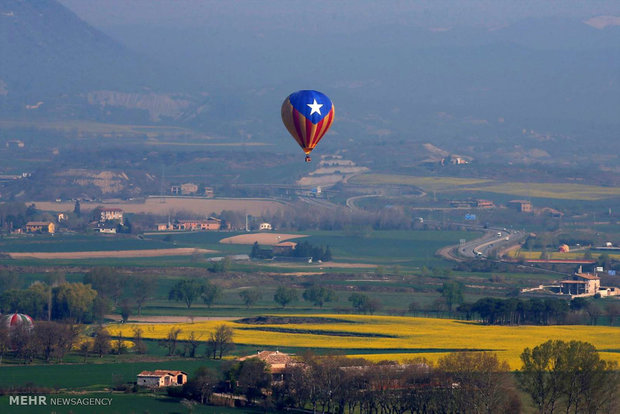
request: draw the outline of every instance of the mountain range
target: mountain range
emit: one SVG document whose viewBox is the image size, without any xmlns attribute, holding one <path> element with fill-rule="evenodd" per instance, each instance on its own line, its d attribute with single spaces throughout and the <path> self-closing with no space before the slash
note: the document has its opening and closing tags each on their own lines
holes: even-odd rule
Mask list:
<svg viewBox="0 0 620 414">
<path fill-rule="evenodd" d="M 199 26 L 164 27 L 156 25 L 109 27 L 110 35 L 90 25 L 56 0 L 0 0 L 0 102 L 3 119 L 82 119 L 106 122 L 179 125 L 222 137 L 270 142 L 282 135 L 278 109 L 284 97 L 296 89 L 310 88 L 325 91 L 335 103 L 338 112 L 332 140 L 326 140 L 325 149 L 347 148 L 361 155 L 375 152 L 374 146 L 430 142 L 453 152 L 491 159 L 517 159 L 524 154 L 534 154 L 524 160 L 567 158 L 598 145 L 606 147 L 602 154 L 620 153 L 616 132 L 620 126 L 620 26 L 589 24 L 573 19 L 528 19 L 500 28 L 424 28 L 400 22 L 343 30 L 318 30 L 286 24 L 248 24 L 225 22 Z"/>
</svg>

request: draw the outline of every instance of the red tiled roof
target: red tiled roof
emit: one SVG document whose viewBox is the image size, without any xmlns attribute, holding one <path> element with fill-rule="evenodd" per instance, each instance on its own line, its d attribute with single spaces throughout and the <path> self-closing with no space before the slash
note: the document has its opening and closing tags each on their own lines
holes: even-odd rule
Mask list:
<svg viewBox="0 0 620 414">
<path fill-rule="evenodd" d="M 278 352 L 280 351 L 261 351 L 256 354 L 243 357 L 238 359 L 241 361 L 252 358 L 257 358 L 261 360 L 270 365 L 281 364 L 286 364 L 292 362 L 292 358 L 289 354 Z"/>
<path fill-rule="evenodd" d="M 186 373 L 182 371 L 172 370 L 157 370 L 153 371 L 143 371 L 138 374 L 138 376 L 156 377 L 160 377 L 166 375 L 174 375 L 174 376 L 182 374 L 187 375 Z"/>
</svg>

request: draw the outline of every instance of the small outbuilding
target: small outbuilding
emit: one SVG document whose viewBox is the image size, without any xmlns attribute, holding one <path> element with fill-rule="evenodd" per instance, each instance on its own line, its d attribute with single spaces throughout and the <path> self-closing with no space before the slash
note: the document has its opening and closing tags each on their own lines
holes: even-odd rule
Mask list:
<svg viewBox="0 0 620 414">
<path fill-rule="evenodd" d="M 187 373 L 182 371 L 170 370 L 156 370 L 154 371 L 143 371 L 137 375 L 137 385 L 142 386 L 155 388 L 159 387 L 174 386 L 181 386 L 187 382 Z"/>
</svg>

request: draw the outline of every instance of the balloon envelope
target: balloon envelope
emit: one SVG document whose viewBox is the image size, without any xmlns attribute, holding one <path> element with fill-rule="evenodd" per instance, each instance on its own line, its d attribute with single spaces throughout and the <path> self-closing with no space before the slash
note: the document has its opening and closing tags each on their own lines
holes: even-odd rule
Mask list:
<svg viewBox="0 0 620 414">
<path fill-rule="evenodd" d="M 289 95 L 284 101 L 282 105 L 281 112 L 282 119 L 285 126 L 289 132 L 307 155 L 312 151 L 330 127 L 334 119 L 334 105 L 328 97 L 320 92 L 312 90 L 300 90 Z"/>
</svg>

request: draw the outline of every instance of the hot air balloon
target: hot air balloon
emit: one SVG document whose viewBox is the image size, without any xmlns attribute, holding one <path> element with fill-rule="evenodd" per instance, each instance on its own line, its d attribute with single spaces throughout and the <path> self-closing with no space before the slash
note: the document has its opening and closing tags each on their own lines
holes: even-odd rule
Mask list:
<svg viewBox="0 0 620 414">
<path fill-rule="evenodd" d="M 4 326 L 10 330 L 13 330 L 23 326 L 28 330 L 32 329 L 34 324 L 33 320 L 29 315 L 18 313 L 10 314 L 2 316 L 2 322 L 1 322 Z"/>
<path fill-rule="evenodd" d="M 291 94 L 284 100 L 281 110 L 281 114 L 284 125 L 306 154 L 305 161 L 310 163 L 311 159 L 309 155 L 330 127 L 334 119 L 334 106 L 330 99 L 322 93 L 314 90 L 301 90 Z"/>
</svg>

